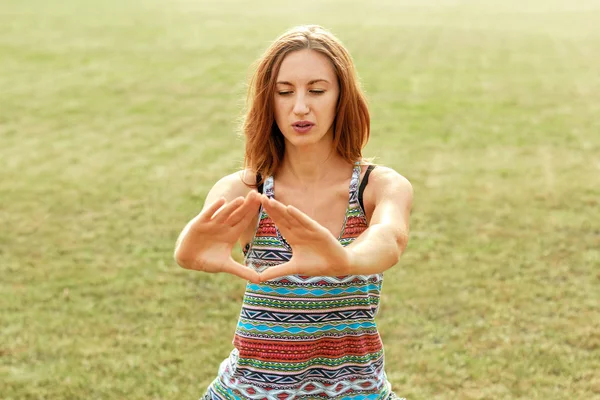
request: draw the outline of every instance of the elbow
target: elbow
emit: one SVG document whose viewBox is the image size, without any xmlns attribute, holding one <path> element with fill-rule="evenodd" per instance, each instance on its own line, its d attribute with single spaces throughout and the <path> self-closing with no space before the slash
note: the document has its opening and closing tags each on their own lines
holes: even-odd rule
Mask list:
<svg viewBox="0 0 600 400">
<path fill-rule="evenodd" d="M 381 264 L 386 270 L 396 265 L 400 260 L 401 255 L 402 251 L 401 247 L 396 243 L 391 240 L 386 247 L 382 249 L 382 253 Z"/>
<path fill-rule="evenodd" d="M 391 253 L 390 258 L 390 263 L 389 261 L 390 267 L 396 265 L 400 260 L 400 259 L 402 252 L 399 248 L 395 248 Z"/>
<path fill-rule="evenodd" d="M 402 254 L 403 254 L 406 249 L 408 244 L 408 240 L 409 236 L 408 236 L 407 232 L 403 231 L 404 230 L 397 229 L 395 233 L 395 243 L 396 247 L 394 257 L 394 264 L 398 263 Z"/>
<path fill-rule="evenodd" d="M 399 240 L 397 241 L 398 249 L 398 257 L 399 257 L 403 254 L 407 247 L 408 243 L 408 235 L 404 234 L 403 234 Z"/>
</svg>

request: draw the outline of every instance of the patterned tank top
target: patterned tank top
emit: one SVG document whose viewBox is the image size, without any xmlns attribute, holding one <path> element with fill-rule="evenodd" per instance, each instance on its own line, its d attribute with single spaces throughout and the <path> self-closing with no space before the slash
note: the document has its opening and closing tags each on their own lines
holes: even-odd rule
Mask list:
<svg viewBox="0 0 600 400">
<path fill-rule="evenodd" d="M 258 284 L 248 282 L 233 342 L 235 348 L 220 367 L 218 376 L 209 387 L 205 399 L 271 399 L 276 400 L 309 399 L 388 399 L 392 393 L 384 371 L 384 350 L 374 319 L 378 309 L 383 276 L 378 274 L 329 277 L 314 277 L 295 275 L 282 277 Z M 255 236 L 245 252 L 245 263 L 259 272 L 287 261 L 292 257 L 292 250 L 266 212 L 261 208 Z M 342 230 L 338 239 L 343 246 L 348 245 L 368 227 L 365 215 L 358 199 L 361 166 L 356 165 L 353 170 L 349 192 L 349 201 Z M 274 199 L 273 177 L 268 177 L 264 184 L 264 194 Z"/>
</svg>

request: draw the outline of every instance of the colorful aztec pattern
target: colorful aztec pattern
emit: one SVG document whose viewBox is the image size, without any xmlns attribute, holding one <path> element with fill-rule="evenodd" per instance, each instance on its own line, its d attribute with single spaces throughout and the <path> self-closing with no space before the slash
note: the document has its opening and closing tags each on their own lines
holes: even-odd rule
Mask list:
<svg viewBox="0 0 600 400">
<path fill-rule="evenodd" d="M 287 276 L 258 284 L 248 282 L 233 343 L 235 348 L 221 365 L 218 376 L 209 387 L 204 399 L 271 399 L 275 400 L 308 399 L 383 399 L 396 398 L 390 389 L 384 370 L 384 354 L 383 347 L 374 319 L 377 313 L 383 276 L 379 274 L 330 277 Z M 292 254 L 291 249 L 265 211 L 261 209 L 259 221 L 254 239 L 246 252 L 246 264 L 260 271 L 289 260 Z M 360 168 L 357 164 L 353 171 L 349 192 L 349 203 L 339 240 L 342 245 L 347 246 L 367 228 L 367 221 L 358 200 Z M 274 197 L 273 177 L 269 177 L 263 185 L 266 196 Z"/>
</svg>

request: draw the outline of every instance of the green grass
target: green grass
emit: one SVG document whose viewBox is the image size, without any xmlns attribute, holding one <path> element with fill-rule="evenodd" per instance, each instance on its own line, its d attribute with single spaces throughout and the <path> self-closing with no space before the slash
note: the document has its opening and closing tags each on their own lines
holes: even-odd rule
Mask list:
<svg viewBox="0 0 600 400">
<path fill-rule="evenodd" d="M 387 273 L 378 322 L 386 351 L 386 369 L 396 392 L 410 399 L 600 399 L 600 48 L 600 1 L 352 1 L 256 2 L 180 0 L 78 1 L 5 0 L 0 7 L 0 202 L 0 392 L 3 399 L 198 399 L 229 352 L 245 282 L 182 270 L 172 262 L 173 245 L 182 226 L 201 209 L 204 196 L 217 178 L 241 166 L 243 142 L 235 133 L 243 105 L 248 67 L 276 35 L 300 23 L 320 23 L 338 34 L 353 54 L 371 105 L 373 134 L 366 153 L 410 178 L 415 190 L 411 243 L 400 263 Z"/>
</svg>

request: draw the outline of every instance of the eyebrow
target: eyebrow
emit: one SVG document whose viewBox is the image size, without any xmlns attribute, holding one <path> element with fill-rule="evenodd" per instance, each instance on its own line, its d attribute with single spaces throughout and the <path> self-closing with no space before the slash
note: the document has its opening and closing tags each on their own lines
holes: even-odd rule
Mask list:
<svg viewBox="0 0 600 400">
<path fill-rule="evenodd" d="M 321 82 L 329 83 L 330 82 L 325 79 L 314 79 L 310 81 L 309 80 L 308 85 L 310 85 Z M 287 81 L 277 81 L 276 84 L 280 84 L 285 85 L 294 86 L 293 84 Z"/>
</svg>

